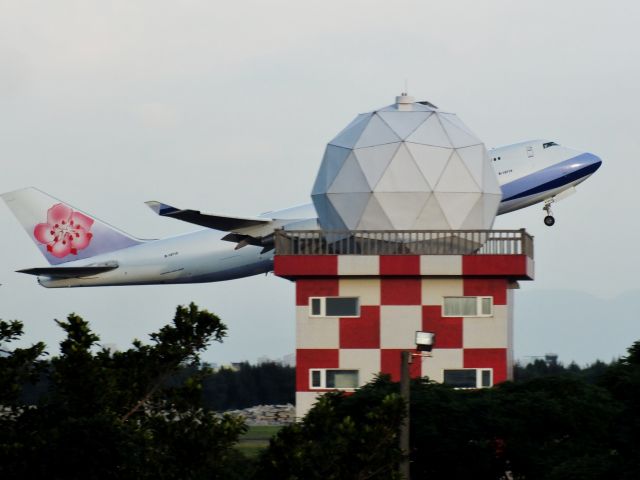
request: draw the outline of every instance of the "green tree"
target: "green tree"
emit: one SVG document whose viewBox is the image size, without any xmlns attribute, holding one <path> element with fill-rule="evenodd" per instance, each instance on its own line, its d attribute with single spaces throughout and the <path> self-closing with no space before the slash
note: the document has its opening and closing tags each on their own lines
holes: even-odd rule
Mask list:
<svg viewBox="0 0 640 480">
<path fill-rule="evenodd" d="M 610 423 L 609 428 L 614 432 L 616 439 L 615 449 L 618 455 L 622 473 L 619 478 L 626 480 L 640 478 L 640 418 L 640 341 L 636 341 L 627 351 L 628 355 L 622 358 L 608 369 L 600 380 L 600 384 L 608 390 L 616 401 L 621 405 L 620 414 Z"/>
<path fill-rule="evenodd" d="M 216 411 L 250 407 L 259 404 L 276 404 L 295 403 L 295 368 L 268 361 L 255 366 L 243 361 L 236 370 L 222 368 L 205 377 L 203 381 L 205 406 Z"/>
<path fill-rule="evenodd" d="M 27 348 L 17 348 L 13 350 L 8 350 L 9 343 L 18 339 L 23 335 L 23 324 L 19 321 L 6 321 L 0 320 L 0 406 L 7 408 L 15 407 L 23 386 L 27 382 L 35 383 L 43 366 L 40 358 L 44 351 L 45 347 L 44 343 L 39 342 Z"/>
<path fill-rule="evenodd" d="M 3 434 L 0 438 L 0 478 L 98 479 L 107 478 L 125 479 L 166 478 L 196 479 L 238 478 L 238 455 L 233 449 L 233 445 L 246 428 L 242 420 L 228 416 L 220 416 L 201 408 L 202 377 L 208 373 L 206 369 L 192 368 L 193 374 L 177 385 L 168 380 L 186 366 L 198 367 L 200 353 L 213 341 L 221 342 L 227 330 L 218 317 L 191 304 L 187 307 L 178 307 L 172 323 L 150 335 L 151 343 L 147 345 L 135 340 L 131 349 L 115 353 L 99 348 L 97 335 L 92 332 L 87 322 L 73 313 L 58 323 L 67 336 L 60 344 L 60 355 L 53 358 L 46 373 L 49 378 L 49 391 L 33 408 L 16 417 L 0 419 Z M 23 378 L 13 375 L 13 387 L 19 389 Z M 15 349 L 8 358 L 13 359 Z"/>
<path fill-rule="evenodd" d="M 269 447 L 260 459 L 254 479 L 303 479 L 307 480 L 320 479 L 338 480 L 347 479 L 359 480 L 370 479 L 398 479 L 398 464 L 401 454 L 398 443 L 399 426 L 404 417 L 404 402 L 387 379 L 380 379 L 348 396 L 341 393 L 328 393 L 321 397 L 301 422 L 283 428 L 271 442 Z"/>
</svg>

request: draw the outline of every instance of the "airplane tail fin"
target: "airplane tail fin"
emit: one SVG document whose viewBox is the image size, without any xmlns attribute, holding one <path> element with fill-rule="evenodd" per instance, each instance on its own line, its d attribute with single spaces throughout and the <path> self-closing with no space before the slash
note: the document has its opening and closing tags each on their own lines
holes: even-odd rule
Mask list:
<svg viewBox="0 0 640 480">
<path fill-rule="evenodd" d="M 31 187 L 0 195 L 31 238 L 51 265 L 55 265 L 71 261 L 88 258 L 143 243 L 143 240 L 137 239 L 35 188 Z"/>
</svg>

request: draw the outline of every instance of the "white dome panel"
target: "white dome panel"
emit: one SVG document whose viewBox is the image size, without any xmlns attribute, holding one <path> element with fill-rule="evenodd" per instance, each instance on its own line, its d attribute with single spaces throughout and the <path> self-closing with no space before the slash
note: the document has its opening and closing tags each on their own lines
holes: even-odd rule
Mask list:
<svg viewBox="0 0 640 480">
<path fill-rule="evenodd" d="M 312 195 L 319 193 L 326 192 L 329 187 L 333 182 L 336 176 L 342 167 L 347 157 L 351 154 L 352 150 L 331 145 L 328 145 L 325 151 L 322 163 L 312 190 Z"/>
<path fill-rule="evenodd" d="M 441 118 L 442 124 L 451 142 L 451 145 L 455 148 L 461 148 L 479 144 L 481 144 L 481 142 L 478 138 L 462 129 L 446 118 Z"/>
<path fill-rule="evenodd" d="M 436 194 L 431 194 L 425 204 L 423 209 L 418 216 L 416 223 L 418 225 L 429 225 L 429 229 L 440 230 L 449 230 L 451 228 L 445 216 L 435 195 Z"/>
<path fill-rule="evenodd" d="M 357 226 L 370 198 L 371 194 L 369 193 L 342 193 L 338 194 L 329 194 L 328 196 L 334 208 L 340 216 L 343 222 L 349 230 L 354 230 Z"/>
<path fill-rule="evenodd" d="M 331 203 L 326 195 L 318 195 L 313 197 L 314 206 L 318 216 L 319 222 L 322 218 L 321 225 L 324 230 L 348 230 L 347 226 L 343 222 L 341 217 Z"/>
<path fill-rule="evenodd" d="M 379 112 L 378 114 L 384 122 L 388 124 L 393 131 L 398 135 L 400 139 L 405 139 L 423 123 L 433 112 L 415 112 L 393 111 L 389 111 L 387 112 Z"/>
<path fill-rule="evenodd" d="M 369 121 L 366 127 L 363 131 L 354 147 L 357 148 L 361 148 L 401 141 L 400 139 L 386 123 L 376 114 L 374 114 Z"/>
<path fill-rule="evenodd" d="M 441 147 L 436 147 L 428 145 L 416 144 L 407 142 L 405 144 L 422 174 L 425 178 L 432 189 L 436 185 L 442 174 L 443 170 L 454 151 L 453 149 Z"/>
<path fill-rule="evenodd" d="M 432 115 L 423 123 L 410 135 L 406 139 L 407 142 L 443 147 L 452 148 L 452 144 L 443 127 L 437 115 Z"/>
<path fill-rule="evenodd" d="M 335 179 L 329 188 L 327 193 L 342 193 L 365 192 L 370 192 L 370 187 L 354 154 L 355 153 L 351 153 L 344 163 L 343 167 L 337 174 Z"/>
<path fill-rule="evenodd" d="M 399 96 L 395 104 L 377 111 L 359 115 L 331 141 L 327 148 L 312 191 L 312 197 L 322 229 L 406 229 L 427 230 L 431 229 L 490 228 L 499 205 L 502 193 L 496 176 L 483 144 L 455 114 L 441 112 L 436 108 L 412 102 L 411 97 Z"/>
<path fill-rule="evenodd" d="M 357 149 L 353 151 L 364 174 L 372 190 L 380 179 L 401 144 L 399 143 L 394 143 L 365 148 Z"/>
<path fill-rule="evenodd" d="M 485 162 L 483 170 L 483 189 L 485 193 L 492 194 L 496 194 L 502 196 L 502 191 L 498 181 L 498 177 L 490 161 L 487 156 L 487 162 Z"/>
<path fill-rule="evenodd" d="M 466 229 L 486 229 L 491 228 L 495 217 L 494 213 L 502 199 L 496 195 L 483 195 L 474 206 L 463 223 L 461 228 Z M 488 227 L 484 226 L 488 224 Z"/>
<path fill-rule="evenodd" d="M 482 142 L 477 137 L 460 118 L 456 115 L 451 113 L 446 113 L 444 112 L 440 114 L 441 118 L 445 119 L 450 123 L 457 127 L 464 132 L 472 136 L 478 140 L 478 144 Z"/>
<path fill-rule="evenodd" d="M 483 228 L 487 229 L 491 229 L 493 225 L 495 219 L 496 213 L 500 205 L 502 198 L 502 194 L 483 194 L 484 208 L 484 215 Z"/>
<path fill-rule="evenodd" d="M 484 201 L 482 196 L 480 196 L 475 204 L 469 211 L 466 218 L 461 224 L 461 228 L 466 230 L 471 229 L 481 229 L 484 222 Z"/>
<path fill-rule="evenodd" d="M 483 144 L 457 149 L 456 151 L 473 177 L 474 181 L 481 187 L 483 187 L 484 179 L 483 180 L 484 173 L 483 173 L 485 164 L 488 163 L 488 159 L 486 150 Z"/>
<path fill-rule="evenodd" d="M 383 174 L 380 180 L 373 190 L 375 192 L 413 192 L 430 191 L 430 187 L 422 175 L 405 145 L 401 145 Z"/>
<path fill-rule="evenodd" d="M 448 193 L 436 192 L 435 195 L 449 225 L 453 230 L 461 229 L 463 223 L 466 219 L 470 210 L 474 207 L 481 195 L 480 193 Z"/>
<path fill-rule="evenodd" d="M 435 191 L 440 192 L 455 192 L 466 193 L 464 192 L 480 193 L 482 188 L 475 182 L 471 174 L 458 154 L 454 152 L 445 167 L 438 183 L 436 184 Z"/>
<path fill-rule="evenodd" d="M 393 226 L 386 214 L 379 204 L 375 196 L 372 194 L 369 199 L 368 203 L 356 228 L 359 230 L 392 230 Z"/>
<path fill-rule="evenodd" d="M 346 148 L 353 148 L 358 139 L 359 139 L 362 132 L 366 127 L 370 118 L 372 117 L 373 113 L 366 113 L 364 114 L 360 114 L 331 141 L 329 143 L 330 145 L 334 145 Z"/>
<path fill-rule="evenodd" d="M 429 193 L 412 192 L 410 193 L 384 193 L 376 192 L 374 195 L 392 223 L 394 229 L 403 230 L 415 229 L 416 225 L 416 221 L 430 196 Z"/>
</svg>

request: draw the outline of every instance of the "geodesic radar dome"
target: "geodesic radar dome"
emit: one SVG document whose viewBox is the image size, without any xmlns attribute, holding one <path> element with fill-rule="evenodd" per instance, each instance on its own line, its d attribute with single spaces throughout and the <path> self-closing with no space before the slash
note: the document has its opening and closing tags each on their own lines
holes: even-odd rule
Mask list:
<svg viewBox="0 0 640 480">
<path fill-rule="evenodd" d="M 399 96 L 397 103 L 373 112 L 360 114 L 328 144 L 312 192 L 312 199 L 319 217 L 320 226 L 325 230 L 430 230 L 491 229 L 502 195 L 497 179 L 484 145 L 455 114 L 442 112 L 428 102 L 416 103 L 409 96 Z"/>
</svg>

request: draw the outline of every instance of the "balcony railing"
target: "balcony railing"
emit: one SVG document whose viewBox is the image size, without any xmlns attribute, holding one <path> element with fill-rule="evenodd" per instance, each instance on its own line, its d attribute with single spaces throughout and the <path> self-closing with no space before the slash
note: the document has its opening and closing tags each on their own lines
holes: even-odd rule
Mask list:
<svg viewBox="0 0 640 480">
<path fill-rule="evenodd" d="M 533 258 L 533 237 L 523 230 L 456 230 L 402 231 L 397 230 L 383 231 L 366 231 L 276 230 L 275 235 L 275 254 L 280 255 L 450 255 L 524 255 Z"/>
</svg>

